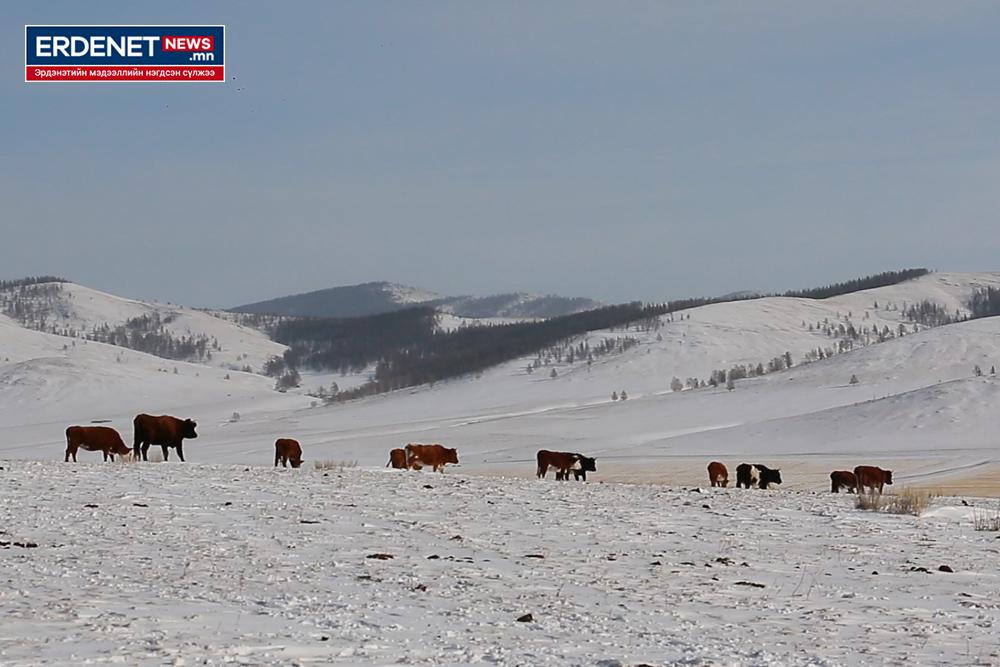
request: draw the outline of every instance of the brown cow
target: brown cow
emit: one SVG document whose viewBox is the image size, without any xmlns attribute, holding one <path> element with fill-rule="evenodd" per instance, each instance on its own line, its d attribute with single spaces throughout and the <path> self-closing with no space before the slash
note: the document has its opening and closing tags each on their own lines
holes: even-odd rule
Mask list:
<svg viewBox="0 0 1000 667">
<path fill-rule="evenodd" d="M 707 468 L 710 480 L 711 487 L 727 487 L 728 483 L 728 471 L 725 465 L 720 462 L 714 461 L 709 464 Z"/>
<path fill-rule="evenodd" d="M 536 455 L 537 465 L 536 474 L 538 478 L 544 478 L 550 466 L 556 470 L 556 480 L 568 480 L 570 471 L 580 469 L 580 461 L 581 455 L 575 453 L 563 452 L 556 452 L 545 450 L 539 450 Z"/>
<path fill-rule="evenodd" d="M 286 467 L 290 463 L 292 468 L 299 468 L 302 463 L 302 450 L 299 442 L 293 439 L 287 438 L 280 438 L 275 441 L 275 461 L 274 466 L 277 467 L 280 460 L 282 467 Z"/>
<path fill-rule="evenodd" d="M 853 471 L 842 470 L 838 470 L 830 473 L 831 485 L 831 493 L 839 493 L 841 488 L 847 488 L 848 493 L 856 492 L 857 486 L 856 477 Z"/>
<path fill-rule="evenodd" d="M 122 456 L 131 454 L 132 450 L 126 446 L 118 432 L 113 428 L 102 426 L 71 426 L 66 429 L 67 446 L 65 456 L 66 463 L 72 457 L 73 461 L 77 462 L 76 453 L 81 448 L 87 451 L 103 451 L 104 461 L 113 460 L 116 454 Z"/>
<path fill-rule="evenodd" d="M 386 466 L 396 469 L 409 469 L 420 470 L 423 468 L 417 460 L 409 461 L 406 450 L 401 448 L 395 448 L 390 451 L 390 459 Z"/>
<path fill-rule="evenodd" d="M 176 448 L 180 461 L 184 461 L 182 442 L 184 438 L 198 438 L 195 430 L 197 423 L 190 419 L 183 420 L 170 416 L 153 416 L 146 414 L 138 414 L 133 421 L 134 431 L 133 458 L 138 459 L 141 447 L 142 461 L 148 461 L 147 454 L 150 445 L 161 445 L 164 461 L 168 461 L 168 447 Z"/>
<path fill-rule="evenodd" d="M 877 489 L 880 495 L 883 491 L 883 486 L 887 484 L 892 486 L 892 471 L 873 466 L 858 466 L 853 470 L 856 481 L 857 493 L 863 493 L 866 486 L 873 492 Z"/>
<path fill-rule="evenodd" d="M 414 463 L 432 466 L 435 472 L 443 472 L 446 463 L 458 464 L 458 457 L 456 448 L 446 448 L 441 445 L 436 443 L 427 445 L 415 443 L 408 443 L 405 448 L 408 461 L 412 467 Z"/>
</svg>

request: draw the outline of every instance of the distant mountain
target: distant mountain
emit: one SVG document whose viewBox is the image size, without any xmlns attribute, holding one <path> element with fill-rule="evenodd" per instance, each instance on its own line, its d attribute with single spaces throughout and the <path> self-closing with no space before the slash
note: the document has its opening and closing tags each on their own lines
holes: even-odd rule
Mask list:
<svg viewBox="0 0 1000 667">
<path fill-rule="evenodd" d="M 586 298 L 572 298 L 550 295 L 543 296 L 523 293 L 510 293 L 483 297 L 469 296 L 450 297 L 394 283 L 384 282 L 372 282 L 351 286 L 337 287 L 262 301 L 233 308 L 234 312 L 322 317 L 356 317 L 391 312 L 419 304 L 434 307 L 453 315 L 466 318 L 547 318 L 598 308 L 602 303 Z"/>
</svg>

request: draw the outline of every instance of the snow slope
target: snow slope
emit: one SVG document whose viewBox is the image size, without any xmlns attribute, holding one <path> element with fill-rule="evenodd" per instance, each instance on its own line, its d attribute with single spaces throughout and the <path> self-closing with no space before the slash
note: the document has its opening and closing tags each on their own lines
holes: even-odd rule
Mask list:
<svg viewBox="0 0 1000 667">
<path fill-rule="evenodd" d="M 131 420 L 139 412 L 159 413 L 171 411 L 195 418 L 203 428 L 225 428 L 234 412 L 246 413 L 249 418 L 275 410 L 289 411 L 307 405 L 311 402 L 302 396 L 280 394 L 273 391 L 273 380 L 257 375 L 168 360 L 110 345 L 48 334 L 25 329 L 6 317 L 0 316 L 0 447 L 4 457 L 53 458 L 65 450 L 64 431 L 66 426 L 100 420 L 119 429 L 128 441 L 131 437 Z"/>
<path fill-rule="evenodd" d="M 164 321 L 171 320 L 164 327 L 174 335 L 180 337 L 203 335 L 217 339 L 222 349 L 214 352 L 210 365 L 231 369 L 241 369 L 248 365 L 259 372 L 265 361 L 273 356 L 280 356 L 287 347 L 269 339 L 264 333 L 212 315 L 207 312 L 175 305 L 126 299 L 74 283 L 63 283 L 61 303 L 47 315 L 47 323 L 62 328 L 70 328 L 84 333 L 105 324 L 112 326 L 120 325 L 129 319 L 157 313 Z"/>
<path fill-rule="evenodd" d="M 469 473 L 532 476 L 534 453 L 541 448 L 584 452 L 599 457 L 598 479 L 692 484 L 702 482 L 707 461 L 717 457 L 732 467 L 744 459 L 785 466 L 786 488 L 823 489 L 830 469 L 866 462 L 894 467 L 902 483 L 949 484 L 960 474 L 984 475 L 999 468 L 1000 452 L 991 438 L 998 406 L 997 384 L 988 369 L 1000 363 L 1000 317 L 924 330 L 809 364 L 801 364 L 805 352 L 834 344 L 822 331 L 809 331 L 808 324 L 849 320 L 857 326 L 899 327 L 903 305 L 927 298 L 958 312 L 977 286 L 1000 285 L 1000 274 L 941 274 L 825 300 L 770 298 L 711 305 L 679 313 L 658 330 L 593 332 L 585 338 L 595 345 L 606 337 L 633 336 L 640 344 L 624 352 L 595 358 L 593 364 L 553 362 L 528 375 L 528 357 L 467 377 L 338 405 L 310 407 L 310 398 L 271 393 L 269 379 L 248 380 L 247 393 L 236 393 L 205 372 L 158 373 L 169 364 L 157 359 L 135 377 L 119 377 L 113 358 L 101 357 L 78 369 L 48 364 L 42 369 L 13 369 L 28 385 L 0 384 L 0 407 L 1 426 L 18 425 L 18 433 L 0 429 L 0 456 L 38 458 L 61 457 L 60 441 L 69 416 L 114 414 L 129 439 L 131 410 L 202 415 L 199 441 L 185 448 L 191 461 L 268 464 L 275 437 L 296 437 L 303 442 L 307 459 L 356 460 L 363 466 L 383 466 L 389 449 L 411 442 L 439 442 L 459 448 L 463 469 Z M 734 392 L 709 388 L 672 393 L 670 378 L 705 377 L 714 369 L 761 363 L 789 351 L 797 365 L 789 371 L 738 381 Z M 115 378 L 108 387 L 94 382 L 82 409 L 68 412 L 77 378 L 104 374 Z M 71 388 L 57 395 L 58 387 L 29 387 L 32 376 L 62 377 Z M 31 342 L 40 357 L 52 354 L 52 340 Z M 611 402 L 611 392 L 627 390 L 628 401 Z M 973 380 L 972 369 L 978 363 L 988 376 Z M 1000 484 L 976 491 L 1000 494 Z M 21 441 L 49 445 L 31 448 L 16 445 Z M 310 382 L 328 384 L 332 377 L 318 376 Z M 239 422 L 229 422 L 231 412 L 241 412 Z M 0 345 L 10 334 L 0 327 Z"/>
<path fill-rule="evenodd" d="M 0 592 L 0 662 L 10 667 L 87 664 L 590 665 L 601 667 L 648 665 L 798 666 L 996 664 L 1000 659 L 1000 580 L 995 533 L 973 531 L 971 513 L 996 513 L 995 502 L 971 507 L 943 498 L 922 518 L 859 512 L 850 497 L 798 492 L 668 489 L 656 486 L 564 483 L 351 469 L 337 472 L 205 465 L 14 462 L 0 470 L 7 501 L 0 504 L 0 561 L 8 583 Z"/>
</svg>

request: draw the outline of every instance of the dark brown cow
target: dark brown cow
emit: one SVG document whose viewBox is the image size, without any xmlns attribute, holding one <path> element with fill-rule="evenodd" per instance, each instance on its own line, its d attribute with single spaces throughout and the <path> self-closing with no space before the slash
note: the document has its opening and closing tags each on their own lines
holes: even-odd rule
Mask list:
<svg viewBox="0 0 1000 667">
<path fill-rule="evenodd" d="M 709 464 L 707 468 L 711 486 L 714 487 L 727 487 L 728 483 L 728 471 L 725 465 L 720 462 L 714 461 Z"/>
<path fill-rule="evenodd" d="M 550 466 L 556 470 L 556 480 L 568 480 L 570 471 L 575 469 L 579 469 L 580 463 L 579 464 L 580 455 L 575 453 L 563 452 L 556 452 L 545 450 L 539 450 L 536 455 L 537 463 L 537 467 L 536 474 L 538 478 L 544 478 Z"/>
<path fill-rule="evenodd" d="M 390 459 L 386 466 L 396 469 L 408 469 L 421 470 L 423 466 L 417 461 L 409 461 L 406 450 L 401 448 L 395 448 L 390 451 Z"/>
<path fill-rule="evenodd" d="M 88 451 L 103 451 L 104 461 L 113 460 L 115 455 L 125 456 L 131 454 L 132 450 L 126 446 L 118 432 L 113 428 L 102 426 L 71 426 L 66 429 L 67 446 L 65 456 L 66 463 L 72 456 L 73 462 L 77 461 L 76 455 L 79 448 Z"/>
<path fill-rule="evenodd" d="M 856 481 L 856 486 L 858 494 L 864 492 L 865 486 L 873 492 L 877 489 L 881 495 L 884 485 L 892 485 L 892 471 L 873 466 L 858 466 L 853 470 Z"/>
<path fill-rule="evenodd" d="M 170 416 L 153 416 L 146 414 L 139 414 L 133 419 L 134 433 L 133 458 L 138 459 L 141 447 L 142 461 L 148 461 L 147 454 L 150 445 L 160 445 L 162 450 L 164 462 L 168 460 L 168 447 L 176 448 L 180 461 L 184 461 L 182 442 L 184 438 L 192 439 L 197 437 L 195 430 L 197 423 L 190 419 L 183 420 Z"/>
<path fill-rule="evenodd" d="M 446 448 L 439 444 L 428 444 L 408 443 L 405 448 L 408 461 L 412 468 L 414 463 L 432 466 L 434 472 L 443 472 L 446 463 L 458 464 L 458 459 L 457 450 L 453 448 Z"/>
<path fill-rule="evenodd" d="M 846 488 L 848 493 L 856 492 L 857 486 L 856 477 L 853 472 L 845 470 L 837 470 L 830 473 L 831 485 L 831 493 L 839 493 L 841 488 Z"/>
<path fill-rule="evenodd" d="M 283 468 L 290 464 L 292 468 L 299 468 L 302 463 L 302 451 L 299 441 L 288 438 L 280 438 L 275 441 L 275 461 L 274 466 L 277 467 L 280 461 Z"/>
</svg>

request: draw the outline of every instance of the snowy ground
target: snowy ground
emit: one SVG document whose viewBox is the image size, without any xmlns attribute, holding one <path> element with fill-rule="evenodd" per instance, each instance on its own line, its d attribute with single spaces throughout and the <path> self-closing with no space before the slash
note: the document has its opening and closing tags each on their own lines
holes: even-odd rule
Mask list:
<svg viewBox="0 0 1000 667">
<path fill-rule="evenodd" d="M 101 664 L 588 665 L 888 665 L 997 664 L 1000 660 L 1000 583 L 997 534 L 973 531 L 969 506 L 943 499 L 922 518 L 857 512 L 850 497 L 806 492 L 713 489 L 464 477 L 459 469 L 446 474 L 177 464 L 70 464 L 4 460 L 0 472 L 0 573 L 0 663 L 8 666 Z"/>
</svg>

